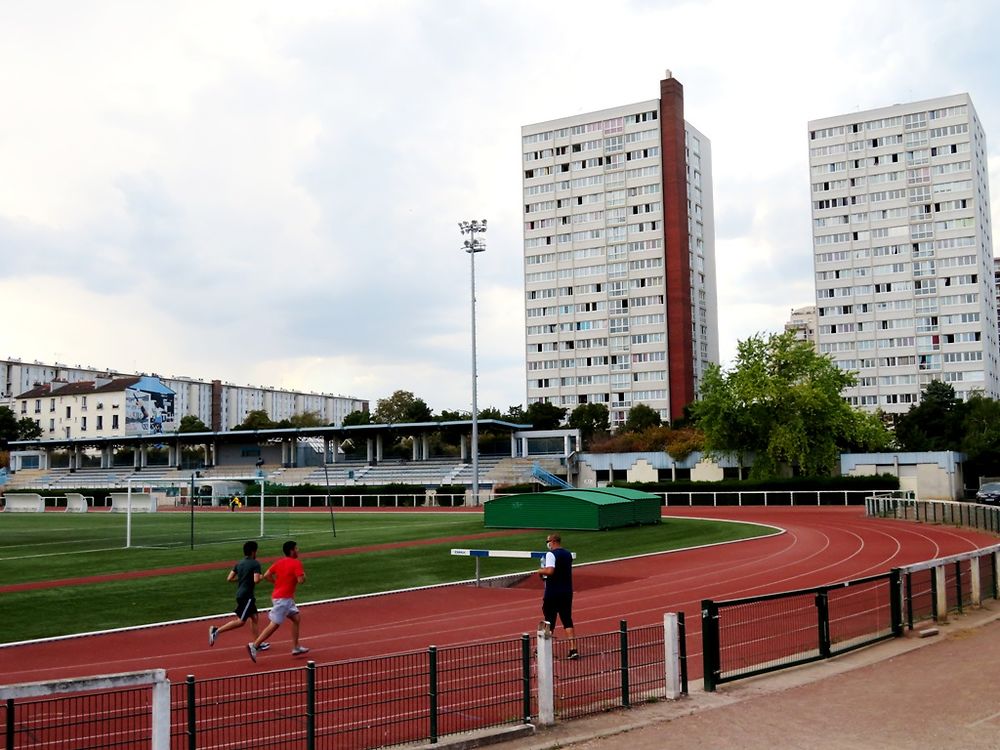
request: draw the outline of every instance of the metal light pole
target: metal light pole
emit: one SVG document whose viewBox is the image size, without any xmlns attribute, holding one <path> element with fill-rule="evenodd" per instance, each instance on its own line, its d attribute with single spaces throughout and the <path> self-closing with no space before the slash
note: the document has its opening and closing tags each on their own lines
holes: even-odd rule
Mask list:
<svg viewBox="0 0 1000 750">
<path fill-rule="evenodd" d="M 458 222 L 462 235 L 469 235 L 469 239 L 464 240 L 463 247 L 470 256 L 471 268 L 471 320 L 472 342 L 472 449 L 473 487 L 473 505 L 479 506 L 479 476 L 478 419 L 477 394 L 477 370 L 476 321 L 475 264 L 475 254 L 486 250 L 485 242 L 477 238 L 478 234 L 486 233 L 487 227 L 487 219 Z"/>
</svg>

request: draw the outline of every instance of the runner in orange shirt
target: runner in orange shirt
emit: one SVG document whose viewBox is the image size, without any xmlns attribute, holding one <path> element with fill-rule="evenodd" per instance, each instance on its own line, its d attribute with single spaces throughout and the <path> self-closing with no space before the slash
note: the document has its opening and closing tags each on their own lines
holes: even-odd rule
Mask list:
<svg viewBox="0 0 1000 750">
<path fill-rule="evenodd" d="M 255 662 L 261 645 L 287 618 L 292 622 L 293 656 L 307 653 L 310 649 L 299 644 L 300 614 L 294 600 L 297 585 L 305 581 L 304 569 L 298 557 L 297 542 L 289 540 L 283 544 L 284 557 L 272 564 L 262 577 L 275 585 L 272 594 L 272 608 L 269 614 L 269 624 L 247 648 L 251 660 Z"/>
</svg>

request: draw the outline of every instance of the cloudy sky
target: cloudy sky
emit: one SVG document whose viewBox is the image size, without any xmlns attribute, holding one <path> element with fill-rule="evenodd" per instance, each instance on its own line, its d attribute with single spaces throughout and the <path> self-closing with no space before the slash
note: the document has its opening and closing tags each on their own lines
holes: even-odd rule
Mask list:
<svg viewBox="0 0 1000 750">
<path fill-rule="evenodd" d="M 456 223 L 462 219 L 489 218 L 488 251 L 476 256 L 480 408 L 524 403 L 520 126 L 653 98 L 666 68 L 684 85 L 686 118 L 712 141 L 721 347 L 724 364 L 741 338 L 781 328 L 793 306 L 813 303 L 807 122 L 812 119 L 961 92 L 970 92 L 988 136 L 994 197 L 1000 183 L 1000 55 L 996 44 L 1000 7 L 989 0 L 807 3 L 758 1 L 426 0 L 185 2 L 0 0 L 0 310 L 4 311 L 0 356 L 335 393 L 376 400 L 400 388 L 415 392 L 436 411 L 471 407 L 470 266 Z"/>
</svg>

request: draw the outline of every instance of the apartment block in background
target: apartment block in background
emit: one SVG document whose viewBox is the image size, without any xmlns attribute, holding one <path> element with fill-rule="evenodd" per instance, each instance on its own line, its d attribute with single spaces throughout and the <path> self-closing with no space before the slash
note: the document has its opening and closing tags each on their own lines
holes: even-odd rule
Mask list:
<svg viewBox="0 0 1000 750">
<path fill-rule="evenodd" d="M 830 355 L 840 368 L 858 372 L 858 384 L 844 393 L 850 403 L 871 410 L 900 413 L 919 401 L 923 388 L 934 379 L 951 384 L 959 398 L 978 390 L 992 398 L 1000 396 L 998 377 L 998 329 L 985 134 L 967 93 L 816 120 L 809 123 L 809 152 L 819 351 Z"/>
<path fill-rule="evenodd" d="M 656 99 L 522 127 L 527 403 L 548 402 L 573 410 L 580 404 L 603 403 L 608 407 L 613 428 L 623 424 L 631 407 L 642 402 L 657 411 L 665 421 L 681 417 L 685 406 L 695 400 L 706 366 L 719 360 L 710 141 L 684 120 L 683 86 L 667 72 Z"/>
<path fill-rule="evenodd" d="M 815 304 L 791 309 L 789 321 L 785 323 L 784 330 L 794 332 L 796 340 L 809 342 L 815 347 L 817 343 L 817 310 Z"/>
</svg>

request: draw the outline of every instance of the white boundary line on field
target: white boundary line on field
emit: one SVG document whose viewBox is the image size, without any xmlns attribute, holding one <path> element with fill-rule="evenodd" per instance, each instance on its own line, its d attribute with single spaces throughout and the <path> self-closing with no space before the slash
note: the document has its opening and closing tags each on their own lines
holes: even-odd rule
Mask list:
<svg viewBox="0 0 1000 750">
<path fill-rule="evenodd" d="M 718 519 L 687 516 L 663 516 L 664 519 L 715 521 L 722 523 L 741 523 L 773 529 L 772 533 L 744 539 L 738 539 L 655 552 L 651 552 L 576 564 L 574 568 L 585 567 L 683 552 L 769 538 L 787 533 L 785 529 L 771 524 L 730 519 Z M 105 635 L 212 620 L 231 615 L 231 611 L 222 613 L 147 624 L 43 638 L 6 643 L 0 643 L 0 650 L 13 647 L 56 642 L 80 638 Z M 476 584 L 475 578 L 421 586 L 367 593 L 295 604 L 300 607 L 305 607 L 442 588 L 456 586 Z M 521 573 L 515 572 L 480 578 L 480 583 L 521 575 L 530 575 L 534 569 Z M 257 611 L 266 613 L 271 607 L 264 607 Z"/>
</svg>

